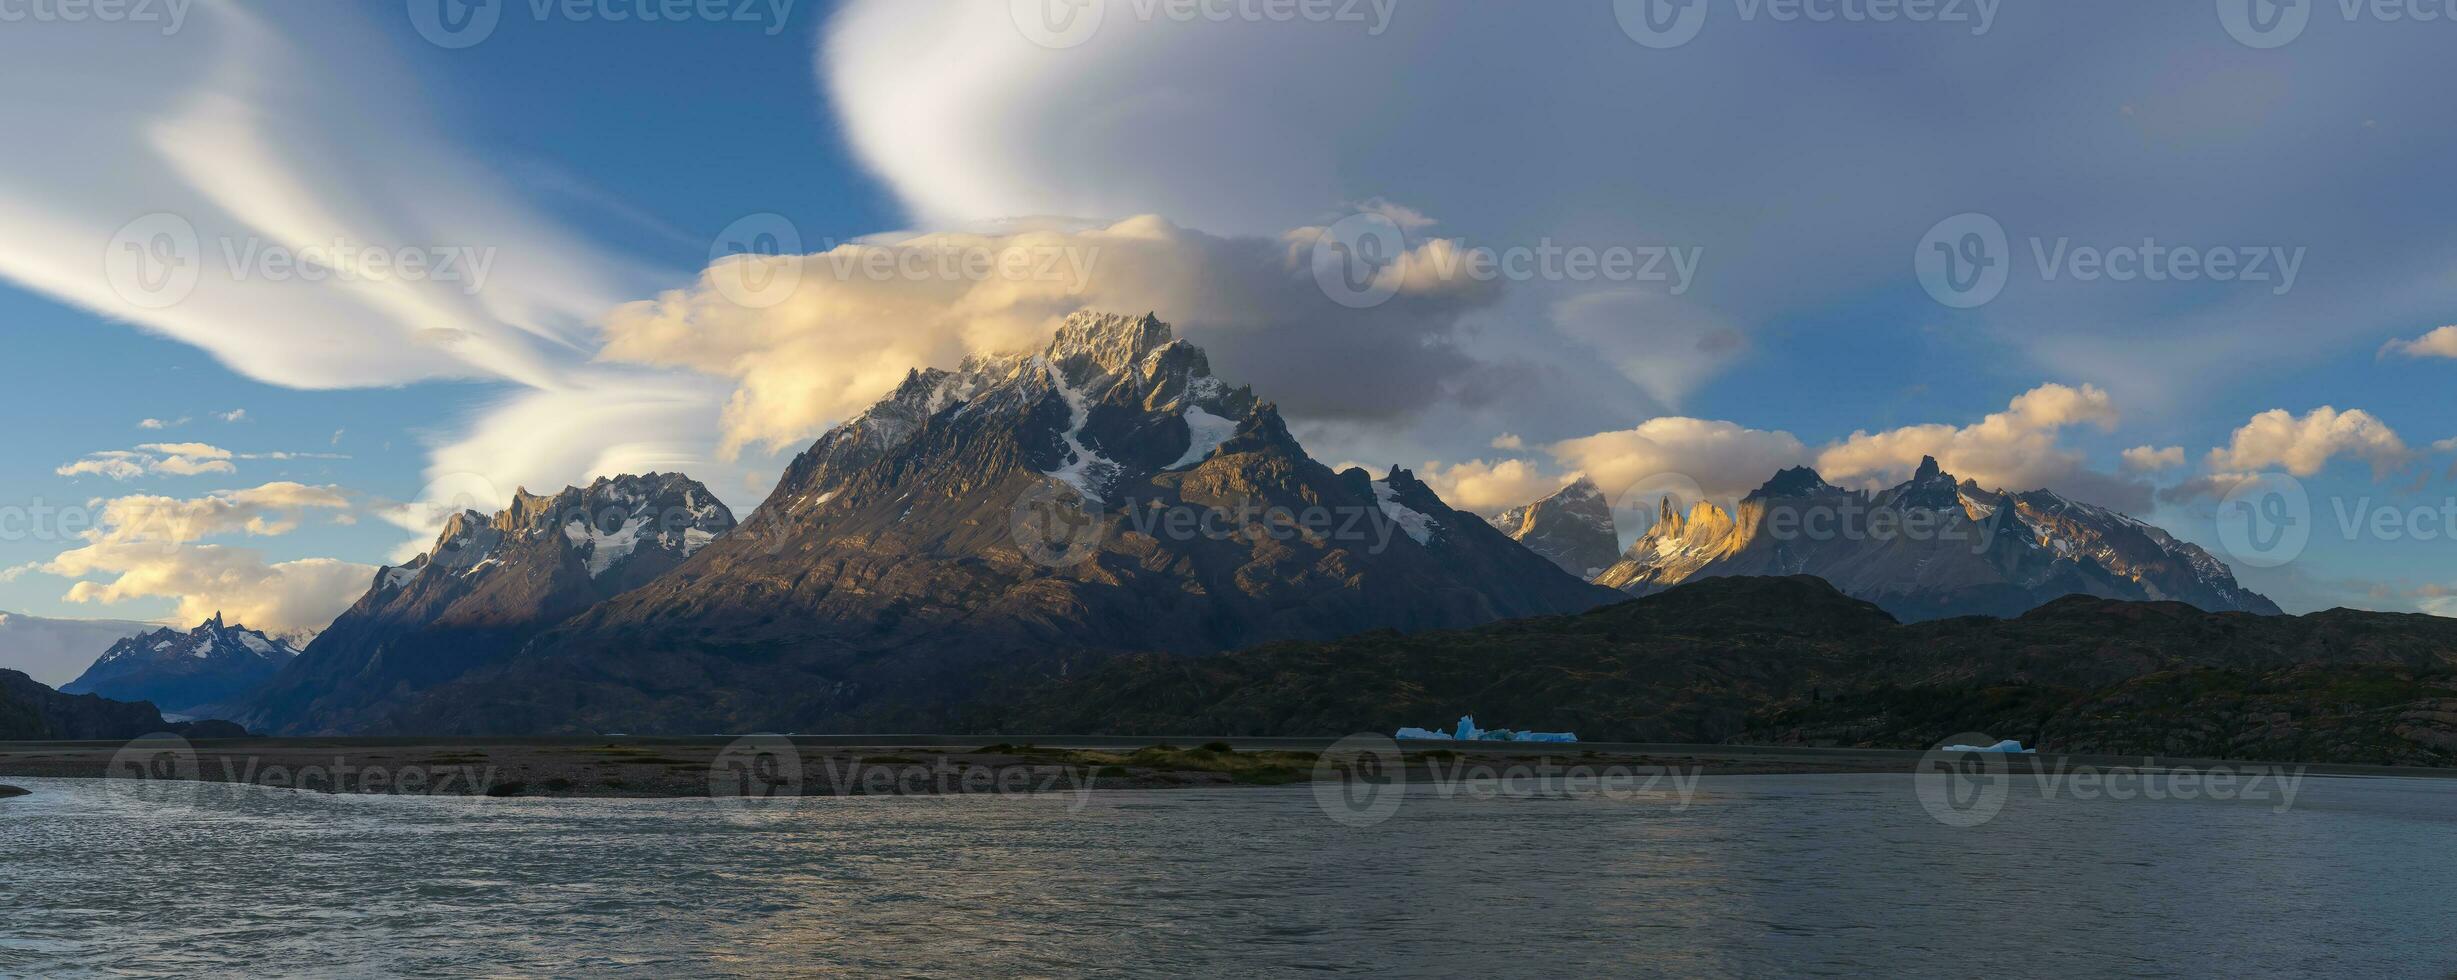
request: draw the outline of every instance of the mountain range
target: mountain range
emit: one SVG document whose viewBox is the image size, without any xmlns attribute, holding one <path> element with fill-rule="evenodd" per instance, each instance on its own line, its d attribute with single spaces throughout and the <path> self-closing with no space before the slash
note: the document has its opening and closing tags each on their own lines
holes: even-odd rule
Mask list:
<svg viewBox="0 0 2457 980">
<path fill-rule="evenodd" d="M 64 694 L 96 694 L 113 700 L 150 702 L 168 715 L 180 717 L 219 716 L 233 700 L 254 692 L 299 654 L 284 641 L 238 625 L 226 625 L 220 613 L 189 631 L 166 628 L 118 640 L 77 679 L 59 689 Z"/>
<path fill-rule="evenodd" d="M 394 718 L 425 692 L 507 658 L 534 636 L 591 606 L 659 579 L 736 526 L 733 514 L 702 485 L 681 474 L 651 474 L 602 479 L 546 497 L 518 489 L 510 507 L 491 516 L 468 510 L 449 516 L 433 548 L 403 565 L 378 569 L 367 592 L 243 705 L 236 718 L 253 730 L 279 734 L 332 734 L 398 731 Z"/>
<path fill-rule="evenodd" d="M 1623 550 L 1605 492 L 1584 477 L 1491 521 L 1451 507 L 1406 469 L 1334 471 L 1308 455 L 1270 402 L 1213 375 L 1207 355 L 1151 315 L 1073 314 L 1040 349 L 968 357 L 953 370 L 917 369 L 868 410 L 828 430 L 790 463 L 767 499 L 741 522 L 702 485 L 679 473 L 608 477 L 545 497 L 521 490 L 502 512 L 452 514 L 427 552 L 376 572 L 362 598 L 293 657 L 277 640 L 213 621 L 183 635 L 166 630 L 116 646 L 79 686 L 216 712 L 272 735 L 954 730 L 992 719 L 1035 718 L 1116 728 L 1139 719 L 1210 723 L 1184 692 L 1155 685 L 1149 705 L 1100 692 L 1156 683 L 1139 664 L 1184 681 L 1288 656 L 1231 651 L 1409 647 L 1396 637 L 1508 637 L 1637 597 L 1724 580 L 1813 576 L 1852 598 L 1826 624 L 1840 637 L 1955 616 L 2023 617 L 2076 596 L 2224 612 L 2278 613 L 2207 552 L 2140 521 L 2045 491 L 1986 491 L 1926 460 L 1909 482 L 1874 493 L 1836 487 L 1806 468 L 1783 470 L 1732 508 L 1659 502 L 1654 523 Z M 1564 666 L 1561 678 L 1629 692 L 1647 685 L 1801 676 L 1814 665 L 1751 666 L 1746 654 L 1792 613 L 1729 600 L 1666 649 L 1733 652 L 1731 663 L 1664 674 L 1635 660 Z M 1798 693 L 1780 685 L 1736 701 L 1697 700 L 1714 724 L 1683 731 L 1720 737 L 1750 730 L 1743 717 Z M 1049 690 L 1075 691 L 1117 717 L 1063 716 L 1043 694 L 1030 711 L 1002 712 Z M 1335 684 L 1423 688 L 1427 679 L 1362 663 Z M 1519 670 L 1506 647 L 1458 662 L 1455 681 Z M 1272 727 L 1378 714 L 1305 713 L 1260 702 Z M 1917 686 L 1952 675 L 1948 664 L 1874 675 Z M 1869 662 L 1814 675 L 1841 691 Z M 1584 717 L 1519 726 L 1612 728 Z M 1331 667 L 1292 661 L 1286 684 Z M 1632 711 L 1680 693 L 1632 694 Z M 1786 603 L 1790 593 L 1739 591 L 1732 595 Z M 1620 623 L 1609 609 L 1577 622 Z"/>
<path fill-rule="evenodd" d="M 1563 572 L 1474 516 L 1451 508 L 1406 470 L 1334 472 L 1305 453 L 1272 405 L 1212 375 L 1207 356 L 1154 317 L 1085 313 L 1068 317 L 1044 349 L 969 357 L 955 371 L 918 370 L 872 408 L 825 434 L 793 462 L 759 510 L 675 570 L 542 632 L 511 658 L 418 698 L 394 724 L 436 732 L 678 731 L 944 729 L 955 707 L 1020 682 L 1055 677 L 1121 651 L 1211 653 L 1275 640 L 1324 639 L 1368 629 L 1427 629 L 1586 609 L 1619 596 Z"/>
<path fill-rule="evenodd" d="M 1783 470 L 1729 509 L 1709 501 L 1694 502 L 1684 513 L 1669 496 L 1660 500 L 1654 522 L 1592 581 L 1638 596 L 1710 577 L 1814 575 L 1909 622 L 1968 615 L 2011 617 L 2070 594 L 2139 601 L 2175 600 L 2206 610 L 2280 614 L 2273 602 L 2239 584 L 2227 566 L 2206 551 L 2142 521 L 2042 489 L 2020 492 L 1988 490 L 1944 472 L 1934 458 L 1925 458 L 1909 481 L 1874 493 L 1839 488 L 1806 467 Z M 1589 563 L 1599 540 L 1612 532 L 1610 513 L 1591 486 L 1576 483 L 1526 509 L 1523 521 L 1503 525 L 1540 552 L 1578 554 L 1577 563 Z"/>
</svg>

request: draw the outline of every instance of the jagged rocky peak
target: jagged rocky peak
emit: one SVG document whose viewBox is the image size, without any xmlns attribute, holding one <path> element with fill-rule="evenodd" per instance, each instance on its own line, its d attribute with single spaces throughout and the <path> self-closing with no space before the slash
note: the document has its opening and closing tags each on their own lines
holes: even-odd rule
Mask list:
<svg viewBox="0 0 2457 980">
<path fill-rule="evenodd" d="M 2011 616 L 2068 594 L 2121 599 L 2176 599 L 2213 611 L 2277 612 L 2275 604 L 2238 584 L 2223 562 L 2155 527 L 2105 508 L 2073 501 L 2043 489 L 2011 494 L 1956 478 L 1930 456 L 1907 481 L 1870 496 L 1833 487 L 1805 467 L 1782 471 L 1746 499 L 1736 524 L 1705 504 L 1683 517 L 1666 500 L 1660 521 L 1596 581 L 1642 594 L 1679 583 L 1717 576 L 1809 574 L 1824 577 L 1848 594 L 1877 603 L 1904 620 L 1971 614 Z"/>
<path fill-rule="evenodd" d="M 95 694 L 122 701 L 149 701 L 168 713 L 189 714 L 238 697 L 270 678 L 301 654 L 298 648 L 281 639 L 225 620 L 219 611 L 192 629 L 165 628 L 118 640 L 76 679 L 60 689 L 67 694 Z"/>
<path fill-rule="evenodd" d="M 1599 486 L 1582 474 L 1564 487 L 1537 501 L 1504 512 L 1496 519 L 1500 530 L 1561 568 L 1584 579 L 1592 579 L 1612 565 L 1619 551 L 1618 533 L 1609 504 Z"/>
<path fill-rule="evenodd" d="M 1838 488 L 1825 481 L 1819 473 L 1807 466 L 1784 468 L 1746 497 L 1743 501 L 1778 498 L 1796 498 L 1843 492 Z"/>
<path fill-rule="evenodd" d="M 489 571 L 504 562 L 507 544 L 559 540 L 578 555 L 592 578 L 603 577 L 640 554 L 655 553 L 677 563 L 735 526 L 734 516 L 705 486 L 681 473 L 602 476 L 585 487 L 569 486 L 549 497 L 518 488 L 509 506 L 490 517 L 472 509 L 448 516 L 432 550 L 403 565 L 379 569 L 374 588 L 379 591 L 403 587 L 430 569 L 441 569 L 466 577 Z"/>
<path fill-rule="evenodd" d="M 1935 456 L 1923 456 L 1921 463 L 1909 481 L 1888 491 L 1884 501 L 1897 508 L 1964 509 L 1960 485 L 1956 477 L 1943 471 Z"/>
<path fill-rule="evenodd" d="M 770 504 L 785 513 L 842 500 L 856 473 L 896 451 L 938 420 L 1012 433 L 1029 467 L 1072 486 L 1096 500 L 1122 481 L 1197 465 L 1262 417 L 1251 389 L 1230 386 L 1212 375 L 1207 355 L 1151 313 L 1136 315 L 1081 311 L 1064 318 L 1049 342 L 1037 350 L 969 355 L 952 371 L 931 369 L 911 371 L 900 386 L 865 412 L 825 433 L 790 466 Z"/>
<path fill-rule="evenodd" d="M 279 664 L 297 655 L 298 650 L 286 642 L 243 625 L 227 624 L 221 612 L 217 612 L 194 628 L 182 631 L 173 626 L 125 638 L 114 644 L 97 662 L 97 666 L 134 660 L 176 658 L 203 660 L 218 659 L 241 659 L 264 660 Z"/>
</svg>

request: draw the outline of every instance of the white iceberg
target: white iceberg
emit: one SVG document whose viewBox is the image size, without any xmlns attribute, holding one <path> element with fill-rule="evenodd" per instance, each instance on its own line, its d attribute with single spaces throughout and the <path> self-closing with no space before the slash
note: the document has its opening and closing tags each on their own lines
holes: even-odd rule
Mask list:
<svg viewBox="0 0 2457 980">
<path fill-rule="evenodd" d="M 2035 754 L 2035 750 L 2025 748 L 2019 740 L 2007 739 L 1986 747 L 1963 744 L 1955 744 L 1942 747 L 1939 751 L 1950 752 L 1980 752 L 2014 754 Z"/>
<path fill-rule="evenodd" d="M 1394 738 L 1400 740 L 1491 741 L 1569 743 L 1579 741 L 1574 733 L 1523 732 L 1506 729 L 1484 730 L 1476 727 L 1471 714 L 1461 717 L 1454 732 L 1446 733 L 1415 727 L 1403 727 L 1395 733 Z"/>
</svg>

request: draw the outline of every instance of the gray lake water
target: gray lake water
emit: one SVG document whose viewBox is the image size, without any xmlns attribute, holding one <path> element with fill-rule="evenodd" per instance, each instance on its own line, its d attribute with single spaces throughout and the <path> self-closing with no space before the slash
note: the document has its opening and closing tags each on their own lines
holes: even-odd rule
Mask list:
<svg viewBox="0 0 2457 980">
<path fill-rule="evenodd" d="M 2022 787 L 1985 827 L 1951 828 L 1927 816 L 1908 776 L 1706 777 L 1687 804 L 1666 794 L 1485 799 L 1412 795 L 1386 823 L 1359 829 L 1326 818 L 1310 788 L 1093 794 L 1085 803 L 1067 797 L 851 798 L 763 810 L 708 801 L 471 801 L 321 796 L 247 787 L 131 788 L 91 781 L 15 780 L 37 794 L 0 804 L 0 975 L 780 976 L 831 973 L 944 976 L 1389 974 L 1486 977 L 1540 975 L 2283 976 L 2450 977 L 2457 957 L 2457 782 L 2309 778 L 2294 801 L 2077 800 Z"/>
</svg>

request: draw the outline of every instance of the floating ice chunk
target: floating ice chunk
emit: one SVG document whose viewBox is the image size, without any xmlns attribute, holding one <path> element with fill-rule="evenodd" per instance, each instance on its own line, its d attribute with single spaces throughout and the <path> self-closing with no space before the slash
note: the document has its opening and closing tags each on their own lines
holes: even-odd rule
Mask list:
<svg viewBox="0 0 2457 980">
<path fill-rule="evenodd" d="M 2024 748 L 2019 740 L 2007 739 L 1985 747 L 1962 744 L 1955 744 L 1942 747 L 1939 751 L 1952 752 L 1980 752 L 2014 754 L 2035 754 L 2035 750 Z"/>
<path fill-rule="evenodd" d="M 1572 743 L 1579 741 L 1573 733 L 1522 732 L 1506 729 L 1484 730 L 1475 725 L 1471 714 L 1460 718 L 1453 732 L 1445 733 L 1414 727 L 1403 727 L 1393 737 L 1400 740 L 1485 741 Z"/>
</svg>

